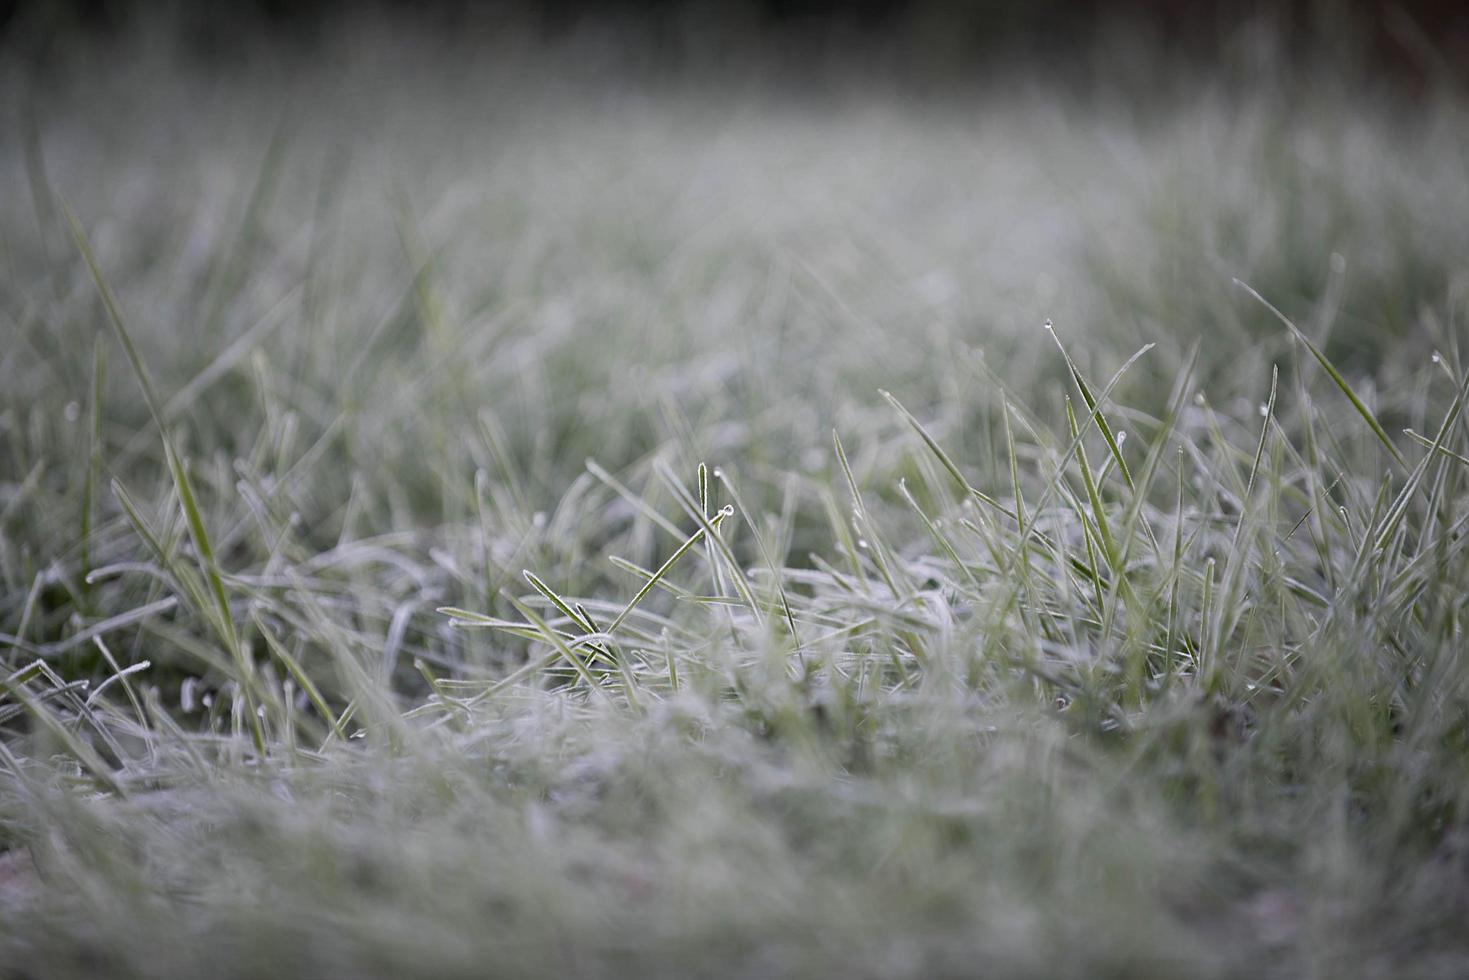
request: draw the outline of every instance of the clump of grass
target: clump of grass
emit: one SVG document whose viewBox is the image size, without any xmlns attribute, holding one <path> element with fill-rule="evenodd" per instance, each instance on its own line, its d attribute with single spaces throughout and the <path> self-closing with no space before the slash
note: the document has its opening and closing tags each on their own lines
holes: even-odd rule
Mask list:
<svg viewBox="0 0 1469 980">
<path fill-rule="evenodd" d="M 1450 291 L 1394 294 L 1405 283 L 1447 288 L 1463 276 L 1462 116 L 1452 103 L 1419 108 L 1425 153 L 1409 152 L 1387 121 L 1330 91 L 1309 126 L 1266 97 L 1225 109 L 1208 94 L 1145 131 L 1118 115 L 1097 131 L 998 104 L 982 133 L 952 109 L 913 113 L 874 97 L 809 116 L 750 98 L 756 111 L 715 119 L 672 96 L 619 102 L 611 125 L 546 80 L 520 78 L 510 90 L 544 101 L 527 116 L 507 94 L 482 132 L 405 80 L 382 92 L 383 120 L 349 154 L 330 127 L 332 93 L 297 127 L 242 90 L 221 94 L 244 122 L 193 135 L 209 166 L 134 180 L 152 143 L 142 130 L 96 128 L 89 105 L 60 99 L 25 158 L 31 210 L 0 198 L 11 345 L 0 361 L 0 975 L 447 974 L 1453 976 L 1463 972 L 1469 677 L 1463 658 L 1469 388 Z M 1334 192 L 1241 205 L 1234 184 L 1298 180 L 1291 144 L 1315 132 L 1346 155 L 1308 154 Z M 1223 147 L 1220 187 L 1185 195 L 1198 154 Z M 1362 167 L 1384 171 L 1396 218 L 1358 193 Z M 1297 236 L 1254 249 L 1256 226 Z M 109 372 L 105 329 L 131 369 Z M 980 232 L 1012 226 L 1005 250 Z"/>
</svg>

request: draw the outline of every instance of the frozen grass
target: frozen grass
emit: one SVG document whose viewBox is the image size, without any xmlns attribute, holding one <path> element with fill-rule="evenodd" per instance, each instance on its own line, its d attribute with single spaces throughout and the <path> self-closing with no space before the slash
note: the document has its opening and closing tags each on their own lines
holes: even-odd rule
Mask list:
<svg viewBox="0 0 1469 980">
<path fill-rule="evenodd" d="M 75 62 L 45 91 L 6 79 L 0 212 L 0 976 L 1462 976 L 1469 966 L 1469 668 L 1461 654 L 1468 581 L 1469 455 L 1458 317 L 1469 247 L 1469 126 L 1456 102 L 1366 97 L 1325 77 L 1130 97 L 1066 95 L 1043 80 L 925 102 L 857 88 L 739 91 L 622 83 L 595 59 L 465 58 L 370 43 L 288 68 L 177 69 L 155 55 Z"/>
</svg>

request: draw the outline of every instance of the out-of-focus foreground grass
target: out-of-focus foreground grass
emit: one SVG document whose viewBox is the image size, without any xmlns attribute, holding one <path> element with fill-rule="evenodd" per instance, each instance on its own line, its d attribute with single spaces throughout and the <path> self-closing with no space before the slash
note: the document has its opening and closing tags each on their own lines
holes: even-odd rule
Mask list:
<svg viewBox="0 0 1469 980">
<path fill-rule="evenodd" d="M 158 52 L 72 59 L 42 87 L 13 68 L 0 103 L 0 583 L 0 976 L 619 976 L 1461 976 L 1469 967 L 1469 664 L 1463 658 L 1469 480 L 1460 320 L 1469 244 L 1469 116 L 1446 94 L 1404 98 L 1266 60 L 1247 81 L 1080 94 L 1038 72 L 926 98 L 853 81 L 794 90 L 730 75 L 719 84 L 629 81 L 587 49 L 477 56 L 355 34 L 317 59 L 182 67 Z"/>
</svg>

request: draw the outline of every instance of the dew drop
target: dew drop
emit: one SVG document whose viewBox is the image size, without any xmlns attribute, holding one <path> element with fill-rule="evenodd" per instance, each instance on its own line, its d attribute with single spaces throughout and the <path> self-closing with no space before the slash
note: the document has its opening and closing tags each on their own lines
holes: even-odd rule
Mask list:
<svg viewBox="0 0 1469 980">
<path fill-rule="evenodd" d="M 1263 418 L 1268 416 L 1269 412 L 1268 404 L 1262 402 L 1258 407 L 1258 414 Z"/>
<path fill-rule="evenodd" d="M 857 541 L 857 545 L 859 549 L 867 549 L 869 546 L 867 540 L 864 538 L 859 538 Z"/>
<path fill-rule="evenodd" d="M 1206 400 L 1202 392 L 1194 394 L 1194 403 L 1198 406 L 1203 406 L 1206 404 Z"/>
<path fill-rule="evenodd" d="M 1442 363 L 1442 356 L 1440 352 L 1434 351 L 1431 356 L 1431 362 L 1434 364 L 1438 364 Z"/>
<path fill-rule="evenodd" d="M 1047 331 L 1054 331 L 1053 321 L 1049 318 L 1046 318 L 1043 325 Z"/>
<path fill-rule="evenodd" d="M 80 418 L 81 408 L 78 402 L 73 400 L 69 402 L 65 405 L 63 414 L 65 419 L 68 423 L 74 423 Z"/>
</svg>

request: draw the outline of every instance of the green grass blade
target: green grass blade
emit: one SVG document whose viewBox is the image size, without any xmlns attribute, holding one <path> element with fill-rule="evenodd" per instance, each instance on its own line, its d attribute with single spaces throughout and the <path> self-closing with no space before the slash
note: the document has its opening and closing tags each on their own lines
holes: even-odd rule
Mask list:
<svg viewBox="0 0 1469 980">
<path fill-rule="evenodd" d="M 254 625 L 271 652 L 286 668 L 325 722 L 329 730 L 339 738 L 346 739 L 346 734 L 342 728 L 339 720 L 332 711 L 316 684 L 298 661 L 275 636 L 258 615 L 251 618 Z"/>
<path fill-rule="evenodd" d="M 683 544 L 653 573 L 630 601 L 618 614 L 605 630 L 606 634 L 614 634 L 624 621 L 682 557 L 704 537 L 705 529 L 701 527 L 685 540 Z M 708 524 L 716 529 L 724 519 L 733 515 L 733 507 L 728 505 L 712 517 Z"/>
<path fill-rule="evenodd" d="M 1099 400 L 1094 396 L 1090 387 L 1062 344 L 1051 320 L 1047 319 L 1044 326 L 1055 342 L 1066 364 L 1071 377 L 1103 436 L 1119 470 L 1130 490 L 1136 490 L 1133 478 L 1120 449 L 1120 443 L 1099 406 Z M 1139 356 L 1154 348 L 1154 344 L 1148 343 L 1135 356 Z"/>
<path fill-rule="evenodd" d="M 264 731 L 256 710 L 252 667 L 241 646 L 218 563 L 187 471 L 167 431 L 162 406 L 145 365 L 126 327 L 119 307 L 97 264 L 86 235 L 69 204 L 63 201 L 63 208 L 76 244 L 89 270 L 103 303 L 115 335 L 123 347 L 144 395 L 146 403 L 161 436 L 167 465 L 186 518 L 186 522 L 210 591 L 217 606 L 217 624 L 221 638 L 239 673 L 237 679 L 245 697 L 252 735 L 257 751 L 264 753 L 266 747 Z"/>
<path fill-rule="evenodd" d="M 1375 415 L 1365 404 L 1321 348 L 1303 333 L 1292 321 L 1254 289 L 1236 278 L 1235 283 L 1261 304 L 1289 329 L 1292 335 L 1306 347 L 1347 398 L 1388 452 L 1392 459 L 1402 467 L 1407 468 L 1406 460 L 1390 439 L 1386 431 Z"/>
<path fill-rule="evenodd" d="M 920 437 L 930 451 L 966 493 L 1012 520 L 1016 519 L 1016 514 L 993 497 L 974 487 L 968 482 L 950 456 L 927 431 L 925 427 L 888 391 L 880 389 L 879 394 L 898 412 Z"/>
</svg>

